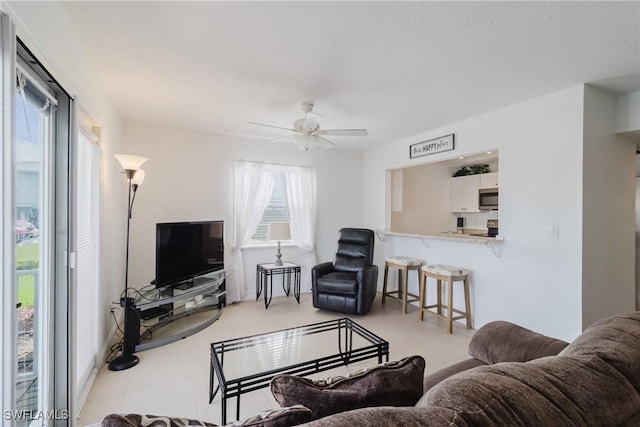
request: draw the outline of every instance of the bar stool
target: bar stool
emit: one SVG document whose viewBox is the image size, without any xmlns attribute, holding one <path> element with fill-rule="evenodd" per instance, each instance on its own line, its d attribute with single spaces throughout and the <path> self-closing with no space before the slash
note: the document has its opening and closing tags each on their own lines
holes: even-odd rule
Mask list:
<svg viewBox="0 0 640 427">
<path fill-rule="evenodd" d="M 407 314 L 407 303 L 419 301 L 419 296 L 408 292 L 408 272 L 412 270 L 418 271 L 418 276 L 420 268 L 424 265 L 424 262 L 420 259 L 402 256 L 394 256 L 385 258 L 384 278 L 383 283 L 382 304 L 385 304 L 385 298 L 387 297 L 401 300 L 403 305 L 403 313 Z M 398 290 L 394 291 L 387 291 L 388 272 L 389 268 L 394 268 L 398 270 Z M 393 294 L 397 294 L 397 296 L 393 296 Z M 408 299 L 409 296 L 413 298 Z"/>
<path fill-rule="evenodd" d="M 420 321 L 424 320 L 424 311 L 431 308 L 436 308 L 438 315 L 443 316 L 443 309 L 447 311 L 447 330 L 450 335 L 453 331 L 453 321 L 464 318 L 466 319 L 466 325 L 468 329 L 472 328 L 469 288 L 469 272 L 468 270 L 446 265 L 436 264 L 421 267 L 419 291 L 420 310 L 419 315 Z M 465 305 L 465 311 L 463 311 L 453 308 L 453 283 L 457 281 L 463 281 Z M 426 286 L 427 278 L 432 278 L 437 280 L 437 303 L 426 306 Z M 442 281 L 447 281 L 447 305 L 442 304 Z M 454 312 L 461 315 L 453 317 Z"/>
</svg>

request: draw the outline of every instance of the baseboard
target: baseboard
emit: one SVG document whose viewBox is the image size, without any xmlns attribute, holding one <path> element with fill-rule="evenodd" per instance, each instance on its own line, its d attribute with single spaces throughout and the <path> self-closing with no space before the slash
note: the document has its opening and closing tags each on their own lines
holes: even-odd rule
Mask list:
<svg viewBox="0 0 640 427">
<path fill-rule="evenodd" d="M 99 354 L 101 362 L 104 363 L 106 358 L 109 354 L 111 350 L 111 347 L 114 343 L 114 338 L 119 324 L 123 323 L 124 312 L 125 311 L 121 310 L 114 311 L 115 317 L 115 321 L 105 339 L 101 347 Z"/>
<path fill-rule="evenodd" d="M 99 370 L 99 368 L 95 368 L 91 370 L 91 371 L 77 396 L 76 407 L 79 410 L 75 417 L 79 418 L 83 407 L 88 397 Z"/>
<path fill-rule="evenodd" d="M 94 382 L 101 367 L 105 364 L 105 360 L 111 350 L 111 347 L 114 341 L 113 339 L 117 330 L 117 325 L 122 322 L 123 312 L 119 310 L 116 314 L 116 319 L 100 348 L 96 359 L 96 366 L 91 371 L 82 387 L 76 397 L 76 407 L 78 411 L 76 417 L 80 416 L 83 407 L 87 400 Z M 81 425 L 79 419 L 76 420 L 77 425 Z"/>
</svg>

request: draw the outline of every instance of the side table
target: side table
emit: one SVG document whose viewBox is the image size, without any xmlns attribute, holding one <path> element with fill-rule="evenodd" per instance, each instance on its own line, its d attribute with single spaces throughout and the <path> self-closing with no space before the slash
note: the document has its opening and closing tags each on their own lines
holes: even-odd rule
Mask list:
<svg viewBox="0 0 640 427">
<path fill-rule="evenodd" d="M 274 263 L 257 264 L 256 279 L 256 301 L 258 300 L 264 288 L 264 295 L 265 309 L 267 309 L 271 301 L 273 292 L 272 288 L 274 275 L 281 275 L 283 288 L 286 295 L 290 296 L 292 281 L 293 287 L 294 295 L 298 303 L 300 302 L 300 289 L 301 267 L 295 264 L 283 261 L 283 265 L 279 266 Z"/>
</svg>

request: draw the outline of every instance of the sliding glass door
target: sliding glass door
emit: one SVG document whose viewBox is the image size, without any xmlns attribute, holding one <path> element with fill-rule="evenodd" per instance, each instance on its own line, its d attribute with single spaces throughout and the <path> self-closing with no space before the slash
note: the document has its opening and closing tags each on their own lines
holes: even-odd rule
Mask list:
<svg viewBox="0 0 640 427">
<path fill-rule="evenodd" d="M 3 14 L 0 24 L 2 55 L 2 239 L 2 379 L 2 426 L 46 426 L 71 425 L 70 397 L 72 393 L 69 368 L 70 340 L 70 313 L 73 309 L 70 288 L 73 254 L 70 249 L 69 192 L 71 173 L 69 167 L 71 155 L 72 101 L 23 44 L 15 38 L 10 20 Z"/>
</svg>

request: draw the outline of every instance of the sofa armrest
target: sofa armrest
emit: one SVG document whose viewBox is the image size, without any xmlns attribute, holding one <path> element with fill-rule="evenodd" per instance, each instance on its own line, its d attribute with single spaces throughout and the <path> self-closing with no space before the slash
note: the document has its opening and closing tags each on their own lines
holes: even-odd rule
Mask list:
<svg viewBox="0 0 640 427">
<path fill-rule="evenodd" d="M 423 380 L 423 392 L 425 393 L 435 385 L 453 375 L 476 367 L 486 365 L 486 363 L 474 358 L 470 358 L 460 362 L 443 368 L 425 376 Z"/>
<path fill-rule="evenodd" d="M 543 357 L 556 355 L 567 346 L 567 342 L 540 334 L 506 321 L 494 321 L 483 326 L 474 334 L 469 344 L 469 355 L 487 364 L 492 364 L 502 362 L 524 362 Z"/>
</svg>

